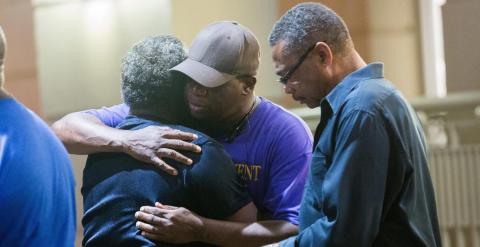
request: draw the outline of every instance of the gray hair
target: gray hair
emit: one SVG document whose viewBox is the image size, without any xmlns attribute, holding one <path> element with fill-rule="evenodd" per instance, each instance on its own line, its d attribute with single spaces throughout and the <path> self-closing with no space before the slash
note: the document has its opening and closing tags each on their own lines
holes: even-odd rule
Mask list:
<svg viewBox="0 0 480 247">
<path fill-rule="evenodd" d="M 124 102 L 132 109 L 140 109 L 155 113 L 156 110 L 163 109 L 171 109 L 179 104 L 184 104 L 183 91 L 186 81 L 177 75 L 168 70 L 186 59 L 187 56 L 181 41 L 172 36 L 166 35 L 157 36 L 148 37 L 134 45 L 127 53 L 123 60 L 121 73 L 122 85 L 122 94 Z"/>
<path fill-rule="evenodd" d="M 342 18 L 329 8 L 324 5 L 317 3 L 302 3 L 293 7 L 280 18 L 275 24 L 269 36 L 269 43 L 272 47 L 281 41 L 285 41 L 285 47 L 282 51 L 287 54 L 301 54 L 309 47 L 320 41 L 327 43 L 335 55 L 343 52 L 347 46 L 353 47 L 348 29 Z"/>
</svg>

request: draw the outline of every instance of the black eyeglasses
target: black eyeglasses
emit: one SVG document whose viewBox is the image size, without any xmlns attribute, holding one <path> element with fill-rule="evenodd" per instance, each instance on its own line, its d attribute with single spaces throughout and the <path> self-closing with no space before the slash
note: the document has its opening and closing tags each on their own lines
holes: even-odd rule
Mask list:
<svg viewBox="0 0 480 247">
<path fill-rule="evenodd" d="M 303 62 L 311 51 L 312 51 L 316 44 L 314 44 L 301 56 L 296 64 L 282 76 L 277 80 L 279 82 L 285 85 L 294 73 Z"/>
</svg>

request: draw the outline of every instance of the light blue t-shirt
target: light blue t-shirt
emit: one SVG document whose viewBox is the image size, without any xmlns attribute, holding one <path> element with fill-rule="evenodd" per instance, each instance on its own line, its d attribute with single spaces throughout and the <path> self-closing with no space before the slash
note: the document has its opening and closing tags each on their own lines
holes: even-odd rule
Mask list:
<svg viewBox="0 0 480 247">
<path fill-rule="evenodd" d="M 259 96 L 260 103 L 250 115 L 238 135 L 230 142 L 226 142 L 223 138 L 217 140 L 222 143 L 234 162 L 238 173 L 247 181 L 250 194 L 260 213 L 269 218 L 288 221 L 297 226 L 301 200 L 308 172 L 312 149 L 312 135 L 305 123 L 299 118 L 278 105 Z M 122 104 L 107 108 L 95 109 L 84 111 L 95 116 L 108 126 L 115 127 L 128 115 L 129 110 L 128 106 Z"/>
<path fill-rule="evenodd" d="M 76 221 L 75 205 L 74 178 L 71 168 L 71 164 L 66 151 L 64 147 L 44 122 L 28 109 L 13 99 L 8 98 L 0 100 L 0 246 L 10 247 L 15 246 L 42 246 L 49 247 L 56 246 L 61 247 L 74 246 Z"/>
</svg>

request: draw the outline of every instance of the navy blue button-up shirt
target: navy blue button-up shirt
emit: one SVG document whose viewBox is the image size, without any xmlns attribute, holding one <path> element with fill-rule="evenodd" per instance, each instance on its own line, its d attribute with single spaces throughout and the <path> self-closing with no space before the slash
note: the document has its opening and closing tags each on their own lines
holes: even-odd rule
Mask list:
<svg viewBox="0 0 480 247">
<path fill-rule="evenodd" d="M 383 77 L 383 63 L 373 63 L 348 75 L 327 95 L 321 103 L 323 118 L 317 131 L 322 131 L 314 150 L 309 177 L 300 212 L 300 234 L 281 243 L 284 246 L 441 246 L 433 187 L 427 166 L 426 145 L 422 129 L 413 109 L 396 89 Z"/>
</svg>

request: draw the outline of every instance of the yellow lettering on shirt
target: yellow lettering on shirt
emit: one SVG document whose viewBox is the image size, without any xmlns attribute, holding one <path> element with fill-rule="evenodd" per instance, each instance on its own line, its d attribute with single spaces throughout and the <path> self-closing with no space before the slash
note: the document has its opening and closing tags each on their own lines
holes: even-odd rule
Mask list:
<svg viewBox="0 0 480 247">
<path fill-rule="evenodd" d="M 247 181 L 256 181 L 258 180 L 258 176 L 261 170 L 261 166 L 259 165 L 251 165 L 240 163 L 236 163 L 238 164 L 235 164 L 237 174 L 239 174 L 241 178 Z"/>
</svg>

